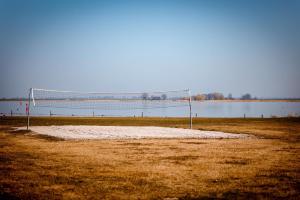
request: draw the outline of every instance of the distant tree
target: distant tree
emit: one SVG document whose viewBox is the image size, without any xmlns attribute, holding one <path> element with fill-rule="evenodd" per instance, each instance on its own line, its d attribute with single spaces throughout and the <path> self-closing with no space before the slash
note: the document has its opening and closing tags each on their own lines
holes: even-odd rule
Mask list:
<svg viewBox="0 0 300 200">
<path fill-rule="evenodd" d="M 206 95 L 202 94 L 197 94 L 199 95 L 193 96 L 193 100 L 198 101 L 205 100 L 206 99 Z"/>
<path fill-rule="evenodd" d="M 216 92 L 214 93 L 210 93 L 206 95 L 206 100 L 223 100 L 224 99 L 224 95 L 221 93 Z"/>
<path fill-rule="evenodd" d="M 210 93 L 206 95 L 206 100 L 214 100 L 214 97 L 212 93 Z"/>
<path fill-rule="evenodd" d="M 213 93 L 214 99 L 217 100 L 223 100 L 224 99 L 224 95 L 221 93 Z"/>
<path fill-rule="evenodd" d="M 166 94 L 162 94 L 161 97 L 162 100 L 166 100 L 167 99 L 167 95 Z"/>
<path fill-rule="evenodd" d="M 152 95 L 150 99 L 153 100 L 161 100 L 161 97 L 160 96 L 156 96 Z"/>
<path fill-rule="evenodd" d="M 148 93 L 143 93 L 141 97 L 143 100 L 147 100 L 149 96 Z"/>
<path fill-rule="evenodd" d="M 244 100 L 251 100 L 252 98 L 251 99 L 251 94 L 247 93 L 243 95 L 242 95 L 241 99 Z"/>
<path fill-rule="evenodd" d="M 229 92 L 227 99 L 232 100 L 233 98 L 232 94 L 230 93 Z"/>
</svg>

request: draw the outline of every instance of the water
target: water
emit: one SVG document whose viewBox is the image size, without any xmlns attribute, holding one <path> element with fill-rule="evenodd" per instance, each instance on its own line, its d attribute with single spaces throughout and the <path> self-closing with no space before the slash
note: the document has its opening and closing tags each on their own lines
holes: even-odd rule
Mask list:
<svg viewBox="0 0 300 200">
<path fill-rule="evenodd" d="M 300 102 L 230 102 L 206 101 L 204 102 L 192 102 L 192 108 L 193 116 L 204 117 L 244 117 L 244 113 L 248 117 L 269 117 L 275 116 L 279 117 L 290 116 L 300 116 Z M 133 109 L 135 105 L 126 104 L 125 109 L 124 108 L 124 103 L 116 102 L 113 103 L 105 102 L 105 106 L 102 102 L 98 109 L 79 109 L 59 108 L 37 107 L 31 107 L 31 115 L 44 116 L 50 116 L 50 111 L 53 116 L 106 116 L 149 116 L 172 117 L 189 117 L 189 107 L 185 104 L 181 107 L 160 108 L 152 109 L 146 108 L 150 106 L 146 104 L 140 104 L 139 109 Z M 11 110 L 13 115 L 25 115 L 26 102 L 14 101 L 0 101 L 0 115 L 11 115 Z"/>
</svg>

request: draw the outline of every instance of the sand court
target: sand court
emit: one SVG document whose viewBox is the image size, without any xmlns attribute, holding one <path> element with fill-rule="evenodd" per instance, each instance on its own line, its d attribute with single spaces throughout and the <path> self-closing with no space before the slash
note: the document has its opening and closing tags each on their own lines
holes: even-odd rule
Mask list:
<svg viewBox="0 0 300 200">
<path fill-rule="evenodd" d="M 254 136 L 245 134 L 237 134 L 227 133 L 216 131 L 207 131 L 178 128 L 157 127 L 151 126 L 90 126 L 80 125 L 76 126 L 72 125 L 65 125 L 63 126 L 31 126 L 30 129 L 34 132 L 38 134 L 47 135 L 65 139 L 129 139 L 157 138 L 182 138 L 217 139 L 225 139 L 246 138 L 250 138 Z"/>
</svg>

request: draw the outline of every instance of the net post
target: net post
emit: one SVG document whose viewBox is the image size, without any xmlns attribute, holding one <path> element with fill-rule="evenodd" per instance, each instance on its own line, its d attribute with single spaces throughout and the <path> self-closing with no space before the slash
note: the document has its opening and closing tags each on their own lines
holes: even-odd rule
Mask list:
<svg viewBox="0 0 300 200">
<path fill-rule="evenodd" d="M 30 88 L 29 91 L 28 100 L 27 115 L 27 130 L 29 130 L 30 120 L 30 104 L 32 92 L 32 88 Z"/>
<path fill-rule="evenodd" d="M 189 105 L 190 119 L 190 129 L 192 129 L 192 110 L 191 97 L 191 93 L 189 89 L 188 88 L 189 101 Z"/>
</svg>

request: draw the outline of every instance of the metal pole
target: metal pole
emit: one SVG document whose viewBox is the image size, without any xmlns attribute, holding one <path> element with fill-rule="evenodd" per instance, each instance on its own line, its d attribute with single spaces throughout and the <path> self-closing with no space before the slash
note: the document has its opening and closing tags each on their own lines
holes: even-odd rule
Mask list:
<svg viewBox="0 0 300 200">
<path fill-rule="evenodd" d="M 191 95 L 190 90 L 188 90 L 189 96 L 189 103 L 190 117 L 190 129 L 192 129 L 192 110 L 191 99 Z"/>
<path fill-rule="evenodd" d="M 27 130 L 29 130 L 30 118 L 30 104 L 31 98 L 32 88 L 30 88 L 29 93 L 28 99 L 28 103 L 27 118 Z"/>
</svg>

